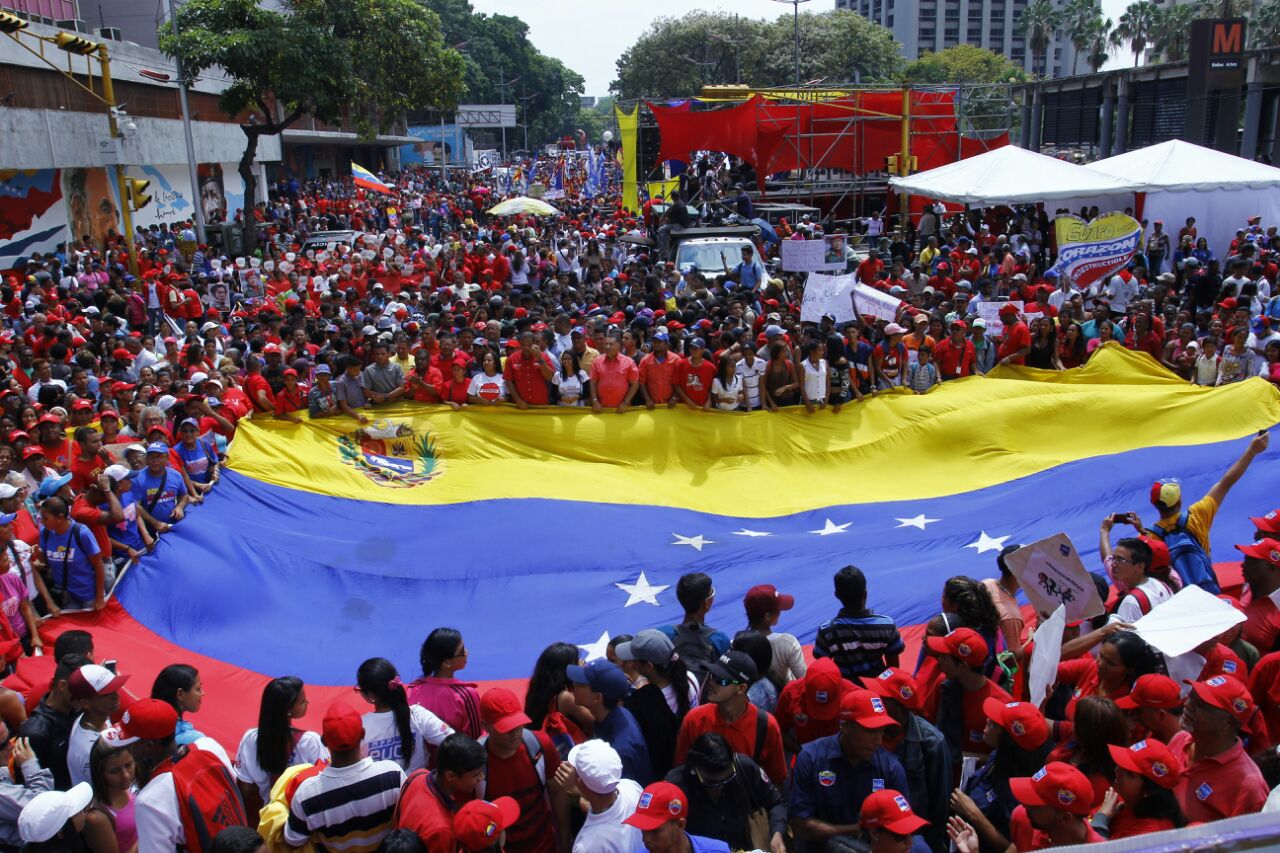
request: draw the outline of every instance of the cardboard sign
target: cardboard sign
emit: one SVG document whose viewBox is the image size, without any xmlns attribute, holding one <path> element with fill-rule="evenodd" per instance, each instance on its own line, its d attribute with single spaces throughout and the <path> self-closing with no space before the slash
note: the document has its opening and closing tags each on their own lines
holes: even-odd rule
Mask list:
<svg viewBox="0 0 1280 853">
<path fill-rule="evenodd" d="M 855 319 L 852 296 L 857 281 L 853 275 L 830 275 L 822 273 L 810 273 L 805 284 L 801 310 L 801 322 L 819 322 L 822 316 L 829 314 L 834 316 L 837 323 L 846 322 Z"/>
<path fill-rule="evenodd" d="M 1077 549 L 1065 533 L 1060 533 L 1023 547 L 1006 557 L 1006 564 L 1018 580 L 1031 603 L 1039 613 L 1051 613 L 1061 606 L 1065 607 L 1065 621 L 1070 622 L 1093 617 L 1104 612 L 1104 607 L 1090 575 L 1079 556 Z"/>
<path fill-rule="evenodd" d="M 864 284 L 858 283 L 854 289 L 854 304 L 859 315 L 863 317 L 870 317 L 891 321 L 895 320 L 902 305 L 902 300 Z"/>
<path fill-rule="evenodd" d="M 1085 290 L 1123 268 L 1137 253 L 1142 227 L 1136 219 L 1122 213 L 1112 212 L 1088 222 L 1075 215 L 1060 215 L 1053 221 L 1058 249 L 1057 259 L 1049 271 L 1070 277 L 1071 282 L 1079 289 Z"/>
<path fill-rule="evenodd" d="M 841 272 L 845 271 L 844 246 L 845 237 L 841 234 L 819 240 L 794 240 L 790 239 L 781 241 L 780 248 L 783 270 L 798 272 Z M 832 244 L 831 241 L 838 241 L 838 246 Z"/>
<path fill-rule="evenodd" d="M 999 316 L 1000 309 L 1006 305 L 1014 305 L 1021 315 L 1025 303 L 1020 300 L 977 302 L 972 305 L 972 311 L 985 320 L 986 326 L 985 336 L 999 338 L 1004 336 L 1004 325 Z"/>
</svg>

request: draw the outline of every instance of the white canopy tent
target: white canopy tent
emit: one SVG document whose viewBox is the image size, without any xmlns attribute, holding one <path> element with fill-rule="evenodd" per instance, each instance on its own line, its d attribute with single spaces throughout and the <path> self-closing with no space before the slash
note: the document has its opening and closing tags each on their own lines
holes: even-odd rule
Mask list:
<svg viewBox="0 0 1280 853">
<path fill-rule="evenodd" d="M 1132 205 L 1134 185 L 1126 179 L 1084 169 L 1079 166 L 1011 145 L 1007 145 L 973 157 L 910 176 L 890 178 L 890 185 L 896 191 L 950 202 L 986 206 L 1010 203 L 1067 202 L 1056 206 L 1078 208 L 1083 203 L 1096 204 L 1105 210 L 1119 210 Z"/>
<path fill-rule="evenodd" d="M 1243 227 L 1248 216 L 1260 215 L 1264 224 L 1280 224 L 1280 169 L 1181 140 L 1173 140 L 1092 163 L 1082 168 L 1102 176 L 1130 181 L 1146 195 L 1142 217 L 1152 222 L 1162 220 L 1173 244 L 1187 217 L 1195 217 L 1198 235 L 1207 238 L 1208 245 L 1219 258 L 1224 256 L 1237 229 Z M 1163 269 L 1170 269 L 1168 257 Z"/>
</svg>

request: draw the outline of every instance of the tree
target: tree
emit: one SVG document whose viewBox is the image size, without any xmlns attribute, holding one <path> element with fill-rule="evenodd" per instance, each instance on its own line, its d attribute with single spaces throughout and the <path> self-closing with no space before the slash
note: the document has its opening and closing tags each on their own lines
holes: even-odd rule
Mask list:
<svg viewBox="0 0 1280 853">
<path fill-rule="evenodd" d="M 427 106 L 452 107 L 462 93 L 462 58 L 443 44 L 438 16 L 414 0 L 284 0 L 282 12 L 261 8 L 256 0 L 190 0 L 177 8 L 178 35 L 166 24 L 157 33 L 161 50 L 180 59 L 180 72 L 189 78 L 212 67 L 232 81 L 219 100 L 224 113 L 239 118 L 247 141 L 238 169 L 245 185 L 246 223 L 252 223 L 256 180 L 251 168 L 261 137 L 279 134 L 306 114 L 329 124 L 350 120 L 364 137 L 386 130 L 410 110 Z M 252 247 L 257 233 L 247 226 L 244 237 Z"/>
<path fill-rule="evenodd" d="M 1192 22 L 1202 16 L 1201 10 L 1190 3 L 1170 5 L 1162 8 L 1158 7 L 1152 36 L 1156 49 L 1162 54 L 1164 61 L 1171 62 L 1181 61 L 1187 57 Z"/>
<path fill-rule="evenodd" d="M 1152 39 L 1159 9 L 1151 0 L 1137 0 L 1127 7 L 1120 17 L 1112 36 L 1113 44 L 1118 46 L 1127 42 L 1134 56 L 1134 67 L 1138 66 L 1143 51 Z"/>
<path fill-rule="evenodd" d="M 1280 0 L 1267 0 L 1257 8 L 1251 23 L 1251 38 L 1254 48 L 1260 48 L 1280 44 Z"/>
<path fill-rule="evenodd" d="M 1110 18 L 1098 18 L 1090 26 L 1086 40 L 1086 58 L 1092 72 L 1097 73 L 1108 58 L 1111 48 L 1116 44 L 1113 36 L 1114 24 Z"/>
<path fill-rule="evenodd" d="M 1089 37 L 1097 22 L 1102 20 L 1102 9 L 1098 0 L 1072 0 L 1063 8 L 1061 24 L 1074 49 L 1072 73 L 1077 74 L 1079 59 L 1087 52 Z"/>
<path fill-rule="evenodd" d="M 1200 0 L 1197 10 L 1197 17 L 1206 18 L 1219 18 L 1248 17 L 1254 7 L 1254 0 Z"/>
<path fill-rule="evenodd" d="M 768 21 L 698 11 L 676 18 L 659 18 L 617 60 L 617 78 L 609 88 L 622 100 L 690 97 L 704 85 L 743 83 L 758 88 L 794 86 L 794 48 L 793 19 L 790 14 Z M 821 13 L 800 15 L 801 81 L 822 80 L 833 87 L 860 79 L 865 82 L 891 80 L 903 67 L 898 47 L 888 30 L 849 10 L 833 10 Z"/>
<path fill-rule="evenodd" d="M 901 78 L 903 83 L 959 85 L 961 89 L 959 108 L 968 130 L 1002 130 L 1011 127 L 1011 103 L 1006 86 L 1027 81 L 1027 75 L 1023 69 L 1002 55 L 987 49 L 962 43 L 935 53 L 927 52 L 918 59 L 906 66 Z"/>
<path fill-rule="evenodd" d="M 1060 25 L 1061 17 L 1053 5 L 1052 0 L 1030 0 L 1018 18 L 1017 28 L 1027 39 L 1032 58 L 1032 71 L 1037 67 L 1036 58 L 1040 59 L 1040 73 L 1048 74 L 1048 63 L 1047 52 Z"/>
</svg>

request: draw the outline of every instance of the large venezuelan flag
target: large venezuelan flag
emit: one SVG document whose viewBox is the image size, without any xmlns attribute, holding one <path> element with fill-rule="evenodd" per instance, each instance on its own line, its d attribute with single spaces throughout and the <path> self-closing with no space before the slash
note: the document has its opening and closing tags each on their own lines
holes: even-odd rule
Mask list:
<svg viewBox="0 0 1280 853">
<path fill-rule="evenodd" d="M 142 694 L 160 665 L 184 659 L 202 669 L 207 699 L 196 726 L 232 745 L 253 722 L 265 677 L 292 673 L 306 679 L 317 719 L 332 697 L 349 693 L 359 662 L 375 654 L 392 658 L 407 681 L 418 674 L 417 647 L 433 626 L 461 628 L 471 657 L 464 675 L 479 682 L 526 678 L 539 651 L 552 641 L 570 641 L 598 654 L 608 635 L 677 621 L 676 579 L 692 569 L 710 573 L 719 595 L 711 622 L 731 632 L 745 623 L 739 599 L 755 583 L 772 582 L 797 599 L 779 626 L 808 643 L 837 606 L 831 594 L 832 572 L 851 561 L 868 572 L 871 607 L 911 626 L 937 612 L 942 582 L 951 575 L 992 576 L 998 547 L 1066 531 L 1086 554 L 1096 554 L 1099 520 L 1110 512 L 1136 510 L 1149 517 L 1148 488 L 1157 477 L 1180 476 L 1193 500 L 1207 490 L 1245 447 L 1244 437 L 1280 422 L 1280 392 L 1260 379 L 1212 390 L 1188 386 L 1146 358 L 1109 344 L 1083 368 L 1055 374 L 1016 367 L 948 384 L 925 396 L 888 393 L 834 416 L 829 412 L 732 415 L 660 410 L 596 416 L 588 410 L 491 411 L 404 407 L 378 412 L 381 420 L 362 437 L 348 418 L 292 424 L 267 419 L 241 425 L 222 485 L 124 578 L 107 613 L 62 623 L 94 625 L 99 648 L 118 658 Z M 1277 442 L 1232 492 L 1213 529 L 1213 557 L 1225 563 L 1252 533 L 1245 517 L 1277 506 Z"/>
<path fill-rule="evenodd" d="M 352 161 L 351 166 L 353 181 L 356 186 L 390 195 L 393 191 L 392 188 L 377 178 L 373 173 Z"/>
</svg>

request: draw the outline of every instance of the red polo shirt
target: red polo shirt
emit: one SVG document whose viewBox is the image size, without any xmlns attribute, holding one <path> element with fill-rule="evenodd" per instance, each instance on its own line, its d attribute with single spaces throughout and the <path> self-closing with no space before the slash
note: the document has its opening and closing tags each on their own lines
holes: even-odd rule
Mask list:
<svg viewBox="0 0 1280 853">
<path fill-rule="evenodd" d="M 512 385 L 524 401 L 531 405 L 549 405 L 550 399 L 547 380 L 542 373 L 541 366 L 554 368 L 546 354 L 535 349 L 532 355 L 528 355 L 522 350 L 515 351 L 507 358 L 504 371 L 505 380 Z"/>
<path fill-rule="evenodd" d="M 612 359 L 604 354 L 592 360 L 590 371 L 590 380 L 595 388 L 598 400 L 604 407 L 617 407 L 624 399 L 631 383 L 639 381 L 639 369 L 632 359 L 622 354 Z"/>
<path fill-rule="evenodd" d="M 974 344 L 966 338 L 958 347 L 949 336 L 938 343 L 933 352 L 934 360 L 937 364 L 939 372 L 944 380 L 972 375 L 975 352 Z"/>
<path fill-rule="evenodd" d="M 410 776 L 403 788 L 397 810 L 397 828 L 411 829 L 422 841 L 429 853 L 457 853 L 457 843 L 453 830 L 453 815 L 463 802 L 450 800 L 435 782 L 433 774 L 420 771 Z"/>
<path fill-rule="evenodd" d="M 650 397 L 656 403 L 664 403 L 669 401 L 674 394 L 676 370 L 685 360 L 677 354 L 668 352 L 663 360 L 658 360 L 654 353 L 646 354 L 641 360 L 639 366 L 639 381 L 645 386 Z"/>
<path fill-rule="evenodd" d="M 1004 335 L 1000 343 L 997 353 L 997 358 L 1002 359 L 1022 349 L 1031 345 L 1031 338 L 1028 326 L 1024 322 L 1020 321 L 1011 326 L 1006 326 Z M 1011 363 L 1020 365 L 1025 364 L 1025 356 L 1013 359 Z"/>
<path fill-rule="evenodd" d="M 751 756 L 756 754 L 757 714 L 764 713 L 768 716 L 766 727 L 766 742 L 760 753 L 760 764 L 771 780 L 780 787 L 786 776 L 786 765 L 780 728 L 777 721 L 770 715 L 749 703 L 745 713 L 732 723 L 725 721 L 717 704 L 704 704 L 690 710 L 683 721 L 678 735 L 674 759 L 677 764 L 683 763 L 689 748 L 697 737 L 710 731 L 722 735 L 734 751 Z"/>
<path fill-rule="evenodd" d="M 405 388 L 407 399 L 421 403 L 441 403 L 441 388 L 444 384 L 444 379 L 439 370 L 429 365 L 425 376 L 417 373 L 416 369 L 406 376 Z M 429 388 L 423 389 L 409 380 L 409 376 L 415 376 Z"/>
<path fill-rule="evenodd" d="M 1245 753 L 1243 743 L 1238 739 L 1233 746 L 1221 754 L 1208 758 L 1191 759 L 1190 754 L 1193 743 L 1190 732 L 1182 731 L 1174 735 L 1168 745 L 1171 751 L 1181 759 L 1185 769 L 1175 790 L 1187 820 L 1192 823 L 1212 821 L 1260 811 L 1271 790 L 1254 761 Z"/>
<path fill-rule="evenodd" d="M 1242 628 L 1242 635 L 1245 640 L 1256 647 L 1264 655 L 1276 648 L 1277 638 L 1280 634 L 1280 613 L 1269 596 L 1254 598 L 1247 587 L 1241 599 L 1247 618 Z"/>
</svg>

